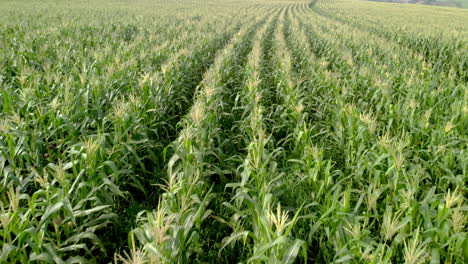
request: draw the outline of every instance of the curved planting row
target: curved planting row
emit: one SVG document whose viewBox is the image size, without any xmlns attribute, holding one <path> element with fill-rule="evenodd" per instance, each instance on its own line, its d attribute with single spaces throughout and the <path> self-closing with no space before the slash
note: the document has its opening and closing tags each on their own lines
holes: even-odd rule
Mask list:
<svg viewBox="0 0 468 264">
<path fill-rule="evenodd" d="M 223 26 L 213 17 L 203 22 L 188 23 L 181 27 L 174 23 L 174 29 L 197 28 L 176 40 L 186 48 L 173 47 L 168 50 L 161 46 L 150 46 L 153 40 L 137 37 L 128 45 L 126 50 L 116 47 L 114 51 L 107 45 L 103 54 L 83 50 L 88 57 L 70 56 L 83 61 L 77 62 L 69 59 L 66 52 L 76 52 L 76 49 L 67 49 L 67 44 L 76 45 L 72 38 L 64 40 L 64 48 L 57 50 L 61 64 L 49 65 L 42 63 L 42 68 L 36 67 L 20 53 L 14 67 L 17 77 L 3 75 L 3 83 L 6 88 L 2 93 L 2 134 L 1 155 L 2 179 L 1 208 L 3 217 L 9 220 L 2 223 L 2 261 L 23 262 L 28 260 L 59 261 L 93 261 L 100 251 L 109 257 L 124 244 L 126 234 L 134 223 L 136 214 L 143 208 L 154 207 L 158 198 L 155 188 L 146 188 L 152 183 L 160 183 L 161 173 L 153 173 L 164 168 L 161 164 L 165 147 L 177 134 L 176 123 L 191 104 L 192 93 L 201 79 L 206 68 L 212 63 L 216 50 L 220 49 L 234 32 L 239 24 L 223 19 L 226 27 L 221 27 L 222 31 L 213 32 L 214 25 Z M 146 49 L 158 49 L 160 59 L 152 61 L 151 53 L 141 59 L 132 58 L 133 50 Z M 106 36 L 100 36 L 93 30 L 90 38 L 101 38 L 101 45 L 106 45 Z M 178 52 L 165 62 L 162 58 L 171 52 Z M 37 51 L 46 60 L 51 60 L 50 54 Z M 203 38 L 210 30 L 212 35 Z M 114 58 L 109 60 L 112 50 Z"/>
<path fill-rule="evenodd" d="M 141 227 L 132 232 L 142 245 L 141 252 L 133 243 L 132 255 L 126 257 L 134 261 L 140 258 L 157 263 L 186 263 L 203 257 L 204 236 L 199 228 L 210 214 L 207 208 L 214 195 L 210 192 L 209 178 L 212 169 L 211 162 L 215 159 L 216 135 L 219 131 L 223 116 L 219 114 L 223 112 L 223 94 L 221 82 L 227 77 L 225 69 L 234 61 L 238 51 L 242 48 L 242 44 L 251 33 L 257 22 L 252 26 L 244 26 L 230 41 L 225 49 L 217 53 L 214 64 L 206 73 L 197 93 L 195 102 L 190 112 L 182 122 L 182 129 L 177 140 L 173 142 L 172 147 L 174 153 L 168 162 L 168 177 L 167 182 L 163 188 L 165 191 L 159 202 L 158 209 L 153 212 L 148 212 Z"/>
<path fill-rule="evenodd" d="M 442 72 L 450 74 L 457 74 L 464 82 L 468 81 L 466 73 L 468 69 L 467 55 L 466 50 L 467 46 L 463 39 L 466 35 L 456 33 L 456 34 L 447 33 L 447 30 L 434 30 L 434 32 L 426 31 L 427 27 L 423 30 L 415 30 L 412 28 L 408 29 L 406 25 L 398 21 L 386 20 L 382 19 L 377 21 L 371 18 L 363 19 L 362 17 L 348 16 L 350 12 L 342 13 L 331 13 L 325 10 L 317 9 L 316 13 L 330 18 L 345 24 L 368 31 L 389 41 L 394 41 L 399 44 L 421 54 L 435 73 Z M 461 18 L 453 22 L 457 23 Z M 434 29 L 434 27 L 429 28 Z"/>
<path fill-rule="evenodd" d="M 239 123 L 240 131 L 248 142 L 246 155 L 239 168 L 239 182 L 227 184 L 226 187 L 235 189 L 232 199 L 223 204 L 233 213 L 231 217 L 225 221 L 233 230 L 232 234 L 224 239 L 224 245 L 220 255 L 232 245 L 239 242 L 242 246 L 242 254 L 246 257 L 245 261 L 249 263 L 292 263 L 300 252 L 303 242 L 291 236 L 291 231 L 297 218 L 288 219 L 288 213 L 281 206 L 275 198 L 277 183 L 283 175 L 276 170 L 277 164 L 276 160 L 279 149 L 273 149 L 274 145 L 273 138 L 268 134 L 267 125 L 264 120 L 265 104 L 272 103 L 264 98 L 264 94 L 275 92 L 266 90 L 273 88 L 261 83 L 267 72 L 262 72 L 262 67 L 267 67 L 267 63 L 271 64 L 270 60 L 272 55 L 265 57 L 265 52 L 271 51 L 271 37 L 276 29 L 277 17 L 271 25 L 258 32 L 245 69 L 247 74 L 246 83 L 240 95 L 240 100 L 244 114 L 244 122 Z M 284 16 L 288 8 L 282 11 L 280 16 Z"/>
<path fill-rule="evenodd" d="M 312 50 L 327 68 L 324 73 L 331 72 L 332 91 L 323 91 L 330 102 L 317 108 L 326 113 L 319 122 L 325 125 L 317 132 L 327 135 L 331 141 L 317 143 L 326 147 L 325 151 L 314 151 L 317 162 L 327 158 L 333 173 L 321 172 L 317 174 L 319 180 L 324 181 L 319 190 L 312 186 L 312 198 L 310 204 L 312 211 L 310 224 L 307 228 L 299 222 L 297 232 L 308 234 L 310 246 L 316 245 L 320 250 L 309 249 L 314 259 L 329 262 L 347 260 L 371 262 L 404 261 L 408 263 L 433 259 L 456 262 L 463 258 L 461 249 L 466 235 L 461 231 L 458 220 L 465 203 L 461 199 L 464 165 L 467 159 L 456 154 L 464 152 L 462 132 L 455 127 L 463 128 L 461 100 L 464 80 L 461 75 L 425 74 L 424 68 L 418 72 L 403 72 L 385 66 L 385 61 L 372 51 L 380 48 L 381 43 L 371 41 L 367 50 L 360 37 L 352 39 L 352 31 L 313 15 L 301 19 L 301 27 L 308 27 L 311 33 Z M 422 62 L 414 57 L 398 57 L 388 53 L 388 59 L 394 63 L 401 61 L 419 68 Z M 394 83 L 381 83 L 380 78 L 390 79 L 397 76 L 404 85 L 399 87 Z M 432 151 L 434 144 L 448 146 L 444 148 L 448 156 Z M 436 216 L 443 212 L 454 221 L 446 221 Z M 374 96 L 373 84 L 383 93 L 379 96 Z M 373 113 L 373 108 L 379 104 L 382 108 Z M 345 36 L 338 39 L 331 31 Z M 453 197 L 456 201 L 457 207 L 450 201 Z M 326 197 L 315 196 L 322 192 Z M 390 89 L 400 89 L 397 94 Z M 428 160 L 438 161 L 429 165 Z M 308 71 L 298 66 L 299 71 Z M 442 176 L 449 171 L 451 176 Z M 385 76 L 379 78 L 379 71 Z M 309 62 L 314 64 L 315 57 Z M 443 131 L 449 132 L 442 137 Z M 403 54 L 406 48 L 401 48 Z"/>
</svg>

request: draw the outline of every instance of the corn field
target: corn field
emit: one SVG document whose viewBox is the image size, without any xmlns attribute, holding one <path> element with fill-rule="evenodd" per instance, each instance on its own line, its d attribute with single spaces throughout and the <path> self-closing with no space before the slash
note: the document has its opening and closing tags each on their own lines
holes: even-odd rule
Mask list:
<svg viewBox="0 0 468 264">
<path fill-rule="evenodd" d="M 328 1 L 260 0 L 179 0 L 19 1 L 1 0 L 0 9 L 0 263 L 380 263 L 464 263 L 468 262 L 467 139 L 468 111 L 468 10 L 464 9 L 345 0 Z"/>
</svg>

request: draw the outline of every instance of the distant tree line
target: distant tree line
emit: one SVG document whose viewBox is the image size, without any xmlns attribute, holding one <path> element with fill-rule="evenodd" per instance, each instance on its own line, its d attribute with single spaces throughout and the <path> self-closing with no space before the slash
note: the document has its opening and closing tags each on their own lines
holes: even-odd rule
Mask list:
<svg viewBox="0 0 468 264">
<path fill-rule="evenodd" d="M 462 3 L 454 1 L 446 1 L 442 2 L 435 0 L 371 0 L 369 1 L 384 2 L 403 3 L 421 4 L 432 5 L 443 6 L 462 7 Z"/>
</svg>

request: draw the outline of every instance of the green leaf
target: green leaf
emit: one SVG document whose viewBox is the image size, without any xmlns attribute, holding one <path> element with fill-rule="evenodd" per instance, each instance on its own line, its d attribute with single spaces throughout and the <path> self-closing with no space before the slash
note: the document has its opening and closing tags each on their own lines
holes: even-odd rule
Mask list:
<svg viewBox="0 0 468 264">
<path fill-rule="evenodd" d="M 91 215 L 92 214 L 103 210 L 111 206 L 109 205 L 101 205 L 103 206 L 99 206 L 86 210 L 80 210 L 75 212 L 75 217 L 79 217 Z"/>
<path fill-rule="evenodd" d="M 304 241 L 300 240 L 301 239 L 296 239 L 292 245 L 287 249 L 283 256 L 282 261 L 283 264 L 288 264 L 293 263 L 293 262 L 297 256 L 300 248 L 304 245 Z"/>
<path fill-rule="evenodd" d="M 221 251 L 228 245 L 235 242 L 242 237 L 245 240 L 249 234 L 249 231 L 240 231 L 232 234 L 228 237 L 224 239 L 223 240 L 222 246 L 218 253 L 218 256 L 221 256 Z"/>
<path fill-rule="evenodd" d="M 44 261 L 48 263 L 53 263 L 54 261 L 54 257 L 50 254 L 46 252 L 41 252 L 43 253 L 38 254 L 34 252 L 30 254 L 30 260 L 35 261 Z"/>
<path fill-rule="evenodd" d="M 285 244 L 289 241 L 288 240 L 287 238 L 283 236 L 280 236 L 272 242 L 269 243 L 259 248 L 255 254 L 250 259 L 249 257 L 249 262 L 254 260 L 261 259 L 263 255 L 267 250 L 276 246 L 280 244 Z"/>
<path fill-rule="evenodd" d="M 9 243 L 5 243 L 1 251 L 0 258 L 0 263 L 6 263 L 8 259 L 9 254 L 17 248 L 13 245 Z"/>
<path fill-rule="evenodd" d="M 63 206 L 63 202 L 61 201 L 50 207 L 48 207 L 45 212 L 41 219 L 41 220 L 38 226 L 38 229 L 55 213 L 59 211 Z"/>
</svg>

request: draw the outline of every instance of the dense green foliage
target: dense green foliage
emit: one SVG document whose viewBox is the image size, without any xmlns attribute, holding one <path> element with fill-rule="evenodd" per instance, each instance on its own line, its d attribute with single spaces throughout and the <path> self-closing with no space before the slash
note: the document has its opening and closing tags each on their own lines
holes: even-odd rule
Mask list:
<svg viewBox="0 0 468 264">
<path fill-rule="evenodd" d="M 0 2 L 0 263 L 287 263 L 463 263 L 468 259 L 467 210 L 468 32 L 466 25 L 468 10 L 449 8 L 356 1 L 230 1 L 226 0 L 192 1 L 111 0 L 93 1 L 4 1 Z"/>
</svg>

